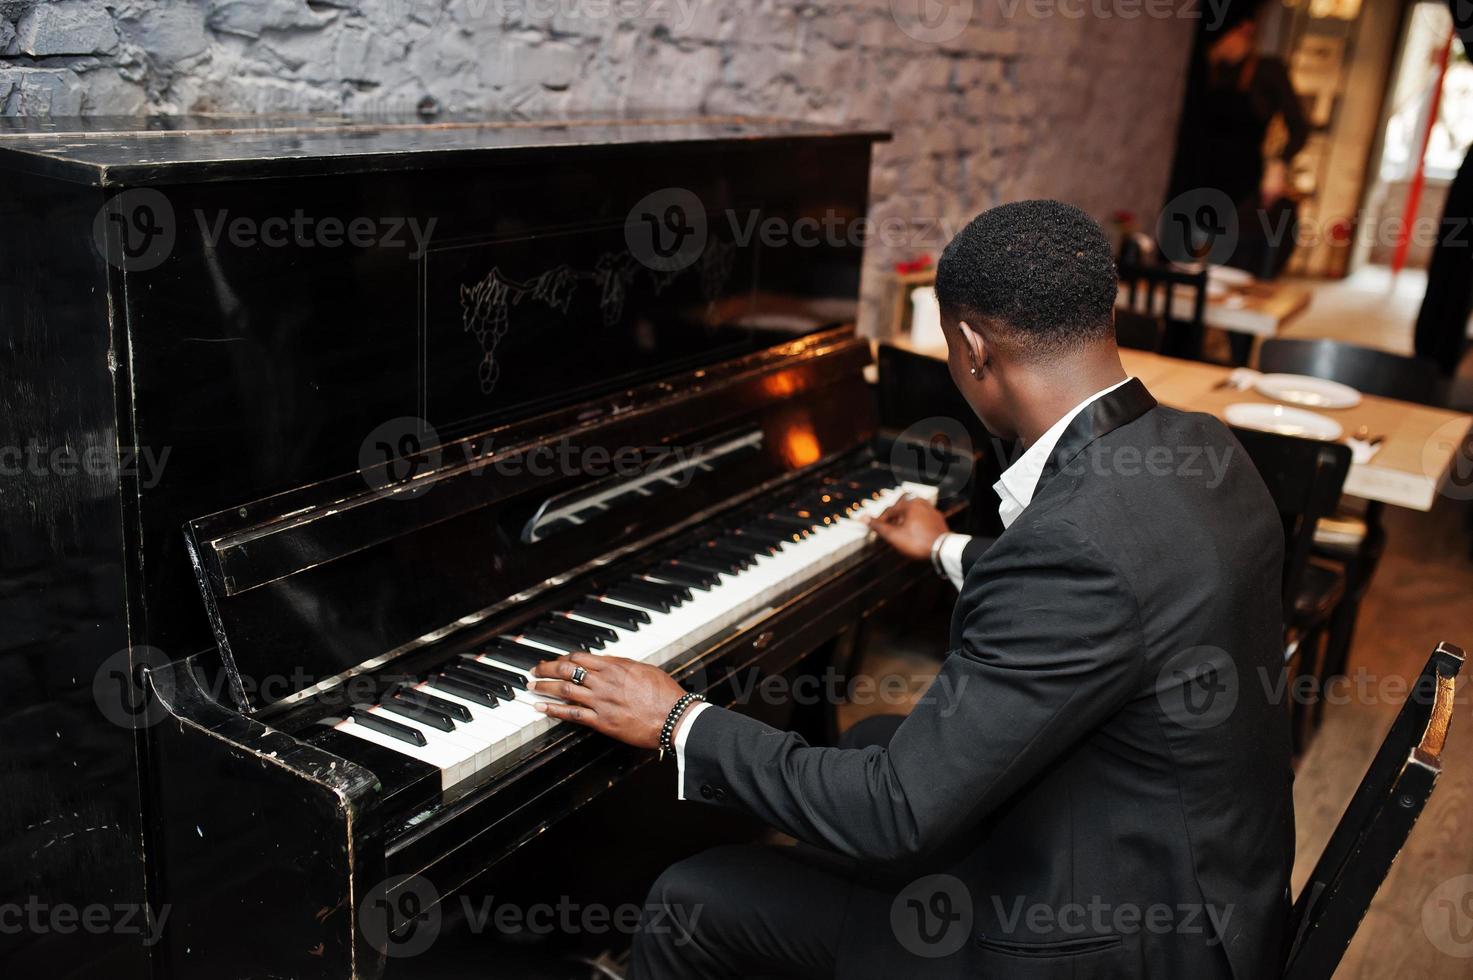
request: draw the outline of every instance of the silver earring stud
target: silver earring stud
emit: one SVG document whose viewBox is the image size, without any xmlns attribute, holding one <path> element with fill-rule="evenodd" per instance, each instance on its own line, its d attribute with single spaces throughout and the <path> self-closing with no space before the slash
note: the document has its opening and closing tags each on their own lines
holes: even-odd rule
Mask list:
<svg viewBox="0 0 1473 980">
<path fill-rule="evenodd" d="M 980 378 L 981 374 L 980 369 L 975 365 L 971 367 L 970 372 L 974 378 Z"/>
</svg>

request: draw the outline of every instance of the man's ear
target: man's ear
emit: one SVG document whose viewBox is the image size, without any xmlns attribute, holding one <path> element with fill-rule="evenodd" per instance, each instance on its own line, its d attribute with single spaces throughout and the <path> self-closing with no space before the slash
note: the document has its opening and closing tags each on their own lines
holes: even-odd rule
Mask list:
<svg viewBox="0 0 1473 980">
<path fill-rule="evenodd" d="M 974 378 L 980 378 L 987 363 L 987 351 L 986 344 L 980 333 L 965 321 L 959 321 L 958 325 L 964 348 L 968 358 L 970 371 Z"/>
</svg>

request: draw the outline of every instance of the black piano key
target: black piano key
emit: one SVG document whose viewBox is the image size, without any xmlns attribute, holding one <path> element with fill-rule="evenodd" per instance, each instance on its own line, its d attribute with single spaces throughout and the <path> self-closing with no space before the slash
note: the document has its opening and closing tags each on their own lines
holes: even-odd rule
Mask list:
<svg viewBox="0 0 1473 980">
<path fill-rule="evenodd" d="M 560 655 L 543 649 L 520 643 L 505 637 L 498 637 L 489 643 L 482 652 L 496 651 L 505 658 L 520 663 L 524 662 L 528 665 L 523 669 L 531 670 L 538 662 L 558 659 Z"/>
<path fill-rule="evenodd" d="M 650 623 L 650 617 L 647 612 L 609 603 L 594 597 L 589 597 L 574 605 L 574 611 L 583 616 L 636 632 L 642 624 Z"/>
<path fill-rule="evenodd" d="M 585 523 L 596 519 L 602 516 L 607 512 L 607 508 L 601 505 L 594 505 L 577 512 L 573 515 L 579 520 Z"/>
<path fill-rule="evenodd" d="M 390 699 L 400 700 L 439 712 L 461 722 L 469 722 L 473 720 L 472 712 L 465 705 L 435 697 L 420 690 L 400 685 L 391 691 Z"/>
<path fill-rule="evenodd" d="M 711 550 L 719 554 L 731 556 L 741 561 L 743 569 L 754 566 L 759 555 L 769 553 L 769 546 L 756 546 L 750 541 L 741 541 L 728 537 L 721 537 L 711 546 Z"/>
<path fill-rule="evenodd" d="M 450 674 L 442 674 L 429 678 L 426 682 L 427 686 L 491 708 L 498 707 L 502 699 L 490 691 L 464 682 Z"/>
<path fill-rule="evenodd" d="M 787 541 L 774 535 L 767 534 L 758 530 L 743 527 L 733 530 L 726 539 L 737 543 L 739 547 L 744 545 L 759 553 L 770 555 L 776 555 Z"/>
<path fill-rule="evenodd" d="M 668 582 L 707 592 L 719 581 L 719 576 L 672 561 L 668 561 L 653 566 L 647 570 L 646 575 Z"/>
<path fill-rule="evenodd" d="M 797 540 L 808 537 L 810 531 L 806 525 L 800 526 L 789 525 L 772 517 L 763 517 L 756 520 L 747 526 L 763 533 L 771 534 L 783 540 Z"/>
<path fill-rule="evenodd" d="M 570 618 L 564 613 L 558 612 L 552 614 L 546 622 L 549 627 L 577 636 L 586 637 L 605 643 L 618 641 L 618 634 L 606 627 Z"/>
<path fill-rule="evenodd" d="M 484 678 L 488 681 L 504 684 L 511 688 L 527 689 L 528 681 L 523 675 L 515 671 L 496 666 L 469 655 L 462 655 L 456 669 L 468 671 Z M 495 657 L 493 653 L 486 655 Z"/>
<path fill-rule="evenodd" d="M 680 557 L 671 560 L 679 566 L 697 572 L 702 572 L 710 576 L 712 584 L 720 584 L 720 575 L 735 575 L 739 573 L 738 569 L 732 565 L 711 558 L 683 553 Z"/>
<path fill-rule="evenodd" d="M 641 576 L 636 576 L 628 583 L 636 588 L 648 590 L 655 594 L 667 596 L 673 605 L 678 606 L 693 598 L 693 594 L 689 588 L 677 584 L 656 582 Z"/>
<path fill-rule="evenodd" d="M 379 706 L 386 711 L 402 716 L 443 732 L 452 732 L 455 728 L 455 724 L 450 716 L 442 712 L 408 701 L 392 698 L 381 701 Z"/>
<path fill-rule="evenodd" d="M 764 516 L 766 520 L 775 524 L 797 530 L 807 534 L 812 532 L 819 522 L 813 519 L 801 517 L 796 514 L 788 513 L 773 512 Z"/>
<path fill-rule="evenodd" d="M 668 613 L 674 604 L 670 599 L 661 597 L 636 588 L 632 583 L 618 583 L 609 587 L 606 592 L 609 597 L 654 611 L 664 613 Z"/>
<path fill-rule="evenodd" d="M 751 567 L 755 562 L 754 557 L 748 553 L 735 551 L 712 542 L 708 542 L 684 553 L 682 557 L 687 557 L 716 564 L 723 572 L 735 573 Z"/>
<path fill-rule="evenodd" d="M 486 674 L 471 669 L 462 661 L 448 667 L 444 672 L 445 677 L 481 690 L 503 700 L 512 700 L 514 695 L 510 684 Z"/>
<path fill-rule="evenodd" d="M 593 646 L 587 639 L 543 623 L 529 625 L 523 628 L 522 635 L 528 638 L 566 652 L 587 651 Z M 602 648 L 603 642 L 597 640 L 597 646 L 592 648 Z"/>
<path fill-rule="evenodd" d="M 361 706 L 354 706 L 350 716 L 355 723 L 410 744 L 423 747 L 428 744 L 426 738 L 420 730 L 412 726 L 387 719 L 373 713 Z"/>
</svg>

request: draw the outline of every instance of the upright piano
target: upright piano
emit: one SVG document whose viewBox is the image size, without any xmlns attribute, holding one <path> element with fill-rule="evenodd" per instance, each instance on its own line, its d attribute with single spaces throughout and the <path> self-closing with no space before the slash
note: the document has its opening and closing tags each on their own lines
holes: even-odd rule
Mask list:
<svg viewBox="0 0 1473 980">
<path fill-rule="evenodd" d="M 0 900 L 142 903 L 152 923 L 149 936 L 36 934 L 11 944 L 11 965 L 61 975 L 358 978 L 384 975 L 425 893 L 443 902 L 486 877 L 653 762 L 653 757 L 534 711 L 525 675 L 538 660 L 579 648 L 661 664 L 687 687 L 745 711 L 750 676 L 780 674 L 928 572 L 874 544 L 857 518 L 907 493 L 935 496 L 925 450 L 882 438 L 864 374 L 870 347 L 855 334 L 872 133 L 758 119 L 380 120 L 186 117 L 154 120 L 0 120 L 0 351 L 6 367 L 0 445 L 41 444 L 40 463 L 6 479 L 0 595 L 20 627 L 1 640 L 7 743 L 25 747 L 5 766 L 4 848 L 21 873 L 0 884 Z M 95 452 L 101 466 L 57 463 Z"/>
</svg>

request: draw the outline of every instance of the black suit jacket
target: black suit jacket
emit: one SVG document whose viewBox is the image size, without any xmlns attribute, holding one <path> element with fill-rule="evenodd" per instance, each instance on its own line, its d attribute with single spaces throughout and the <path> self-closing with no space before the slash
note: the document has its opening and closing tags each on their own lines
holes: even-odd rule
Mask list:
<svg viewBox="0 0 1473 980">
<path fill-rule="evenodd" d="M 1047 463 L 1031 504 L 989 548 L 975 545 L 953 619 L 952 646 L 932 689 L 885 748 L 851 750 L 817 747 L 733 711 L 707 709 L 692 723 L 685 748 L 687 798 L 750 812 L 798 838 L 871 867 L 903 868 L 910 877 L 944 871 L 954 893 L 944 901 L 921 894 L 912 911 L 963 923 L 967 940 L 946 956 L 920 955 L 905 925 L 907 894 L 861 890 L 849 904 L 840 975 L 1029 978 L 1272 978 L 1280 973 L 1293 851 L 1290 745 L 1280 691 L 1282 526 L 1266 488 L 1238 443 L 1215 418 L 1159 407 L 1137 379 L 1095 401 L 1070 424 Z"/>
</svg>

